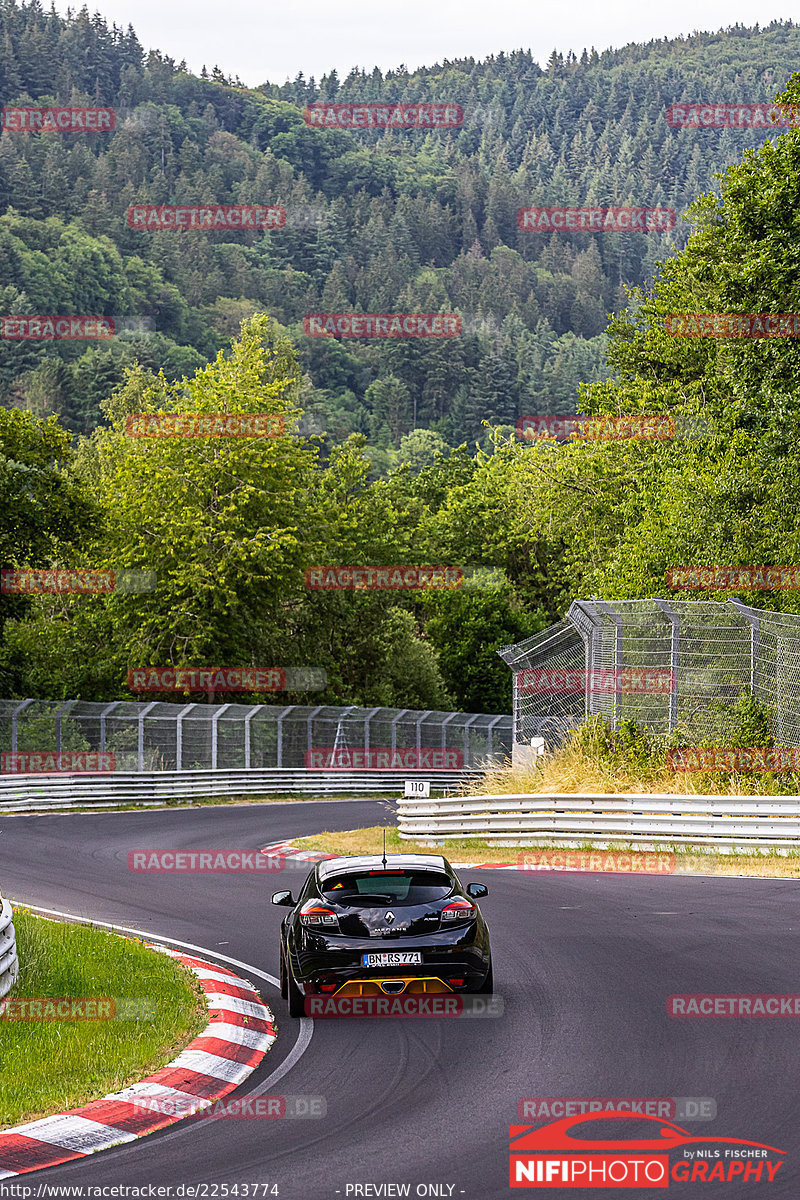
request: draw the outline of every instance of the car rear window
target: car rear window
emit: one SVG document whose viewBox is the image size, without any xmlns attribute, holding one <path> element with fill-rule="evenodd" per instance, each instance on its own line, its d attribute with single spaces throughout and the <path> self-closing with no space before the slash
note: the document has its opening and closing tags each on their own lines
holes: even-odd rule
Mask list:
<svg viewBox="0 0 800 1200">
<path fill-rule="evenodd" d="M 421 870 L 387 871 L 378 870 L 343 873 L 323 880 L 321 886 L 324 895 L 337 903 L 410 905 L 430 903 L 445 898 L 453 889 L 454 881 L 443 872 Z"/>
</svg>

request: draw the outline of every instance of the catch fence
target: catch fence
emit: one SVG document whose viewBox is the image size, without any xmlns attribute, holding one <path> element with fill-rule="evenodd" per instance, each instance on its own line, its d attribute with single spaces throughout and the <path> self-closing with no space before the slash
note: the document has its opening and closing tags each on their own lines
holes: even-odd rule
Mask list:
<svg viewBox="0 0 800 1200">
<path fill-rule="evenodd" d="M 616 728 L 622 720 L 633 720 L 659 734 L 680 730 L 699 737 L 717 737 L 729 726 L 730 709 L 746 689 L 764 706 L 776 745 L 800 745 L 800 614 L 754 609 L 735 599 L 720 601 L 681 601 L 652 598 L 621 601 L 580 600 L 573 602 L 566 617 L 543 632 L 497 651 L 514 673 L 514 756 L 523 762 L 538 738 L 551 747 L 562 742 L 567 731 L 592 714 L 603 714 Z"/>
<path fill-rule="evenodd" d="M 0 700 L 0 749 L 3 774 L 102 772 L 134 773 L 281 769 L 290 770 L 458 771 L 476 769 L 487 761 L 511 756 L 512 716 L 403 709 L 320 706 L 291 706 L 116 701 L 110 702 L 27 700 Z"/>
</svg>

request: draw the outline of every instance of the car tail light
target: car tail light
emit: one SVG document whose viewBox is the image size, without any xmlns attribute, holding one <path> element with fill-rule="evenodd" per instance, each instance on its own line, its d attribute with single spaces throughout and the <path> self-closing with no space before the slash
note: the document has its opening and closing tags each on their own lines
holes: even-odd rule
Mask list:
<svg viewBox="0 0 800 1200">
<path fill-rule="evenodd" d="M 302 925 L 313 928 L 325 928 L 338 927 L 338 918 L 336 912 L 328 907 L 312 901 L 306 903 L 300 911 L 300 921 Z"/>
<path fill-rule="evenodd" d="M 450 977 L 449 982 L 451 986 L 463 986 L 465 982 L 465 977 Z"/>
<path fill-rule="evenodd" d="M 444 922 L 451 922 L 471 919 L 475 916 L 477 911 L 476 906 L 464 899 L 457 899 L 445 906 L 441 913 L 441 920 Z"/>
</svg>

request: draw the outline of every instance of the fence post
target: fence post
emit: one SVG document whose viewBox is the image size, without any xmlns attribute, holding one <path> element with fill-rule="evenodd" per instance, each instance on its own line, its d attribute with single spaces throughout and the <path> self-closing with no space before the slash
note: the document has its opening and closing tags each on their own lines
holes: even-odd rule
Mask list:
<svg viewBox="0 0 800 1200">
<path fill-rule="evenodd" d="M 670 662 L 671 668 L 670 691 L 669 722 L 668 728 L 670 733 L 674 730 L 677 722 L 677 677 L 679 658 L 680 634 L 680 619 L 668 603 L 661 599 L 655 597 L 655 603 L 665 614 L 671 622 L 671 645 Z"/>
<path fill-rule="evenodd" d="M 498 715 L 495 719 L 491 721 L 487 729 L 488 739 L 488 756 L 491 757 L 493 752 L 493 729 L 495 725 L 503 719 L 503 715 Z"/>
<path fill-rule="evenodd" d="M 121 701 L 110 702 L 101 712 L 99 717 L 100 727 L 100 740 L 99 749 L 101 753 L 105 751 L 106 747 L 106 718 Z"/>
<path fill-rule="evenodd" d="M 380 707 L 375 707 L 368 712 L 364 719 L 364 747 L 367 754 L 366 761 L 369 762 L 368 754 L 370 747 L 370 723 L 373 717 L 380 711 Z"/>
<path fill-rule="evenodd" d="M 397 736 L 397 724 L 404 715 L 411 710 L 403 709 L 393 718 L 391 723 L 392 729 L 391 748 L 393 761 L 396 750 Z"/>
<path fill-rule="evenodd" d="M 254 715 L 261 705 L 253 705 L 250 710 L 244 718 L 244 768 L 250 770 L 251 750 L 251 722 Z"/>
<path fill-rule="evenodd" d="M 447 731 L 446 727 L 450 721 L 454 719 L 454 717 L 458 715 L 457 713 L 451 713 L 441 722 L 441 747 L 443 751 L 447 751 Z"/>
<path fill-rule="evenodd" d="M 195 707 L 195 703 L 191 703 L 184 706 L 177 715 L 176 722 L 176 770 L 182 770 L 183 730 L 183 717 Z"/>
<path fill-rule="evenodd" d="M 145 705 L 141 706 L 138 717 L 138 748 L 137 760 L 138 764 L 137 768 L 139 773 L 144 772 L 144 719 L 148 712 L 152 710 L 159 701 L 153 701 Z"/>
<path fill-rule="evenodd" d="M 738 612 L 750 624 L 750 684 L 751 694 L 755 697 L 758 684 L 758 670 L 757 659 L 760 643 L 760 630 L 761 622 L 760 617 L 756 616 L 754 611 L 737 599 L 730 597 L 730 602 Z M 776 657 L 776 680 L 778 671 L 778 666 Z"/>
<path fill-rule="evenodd" d="M 212 738 L 211 769 L 216 771 L 218 756 L 218 723 L 221 716 L 231 705 L 231 703 L 227 703 L 221 706 L 218 706 L 216 711 L 212 718 Z"/>
<path fill-rule="evenodd" d="M 277 727 L 276 734 L 276 768 L 282 768 L 283 762 L 283 719 L 297 706 L 291 705 L 285 707 L 278 717 L 276 723 Z"/>
<path fill-rule="evenodd" d="M 621 686 L 622 664 L 622 638 L 623 618 L 617 613 L 612 608 L 606 601 L 596 600 L 593 602 L 608 615 L 615 625 L 614 650 L 614 670 L 615 674 L 614 681 L 614 702 L 612 722 L 616 727 L 621 703 L 622 690 Z M 587 685 L 591 687 L 591 674 L 587 680 Z"/>
<path fill-rule="evenodd" d="M 463 725 L 464 743 L 464 760 L 461 767 L 466 768 L 469 762 L 471 765 L 471 754 L 469 744 L 469 728 L 478 718 L 482 714 L 475 714 Z"/>
<path fill-rule="evenodd" d="M 18 747 L 18 735 L 17 716 L 27 707 L 33 703 L 33 699 L 26 699 L 19 704 L 12 712 L 11 749 L 12 754 L 16 755 Z"/>
<path fill-rule="evenodd" d="M 307 757 L 308 761 L 313 761 L 311 758 L 311 753 L 313 748 L 312 741 L 312 720 L 326 705 L 318 705 L 309 715 L 307 721 Z"/>
<path fill-rule="evenodd" d="M 567 617 L 580 636 L 584 644 L 586 681 L 584 692 L 584 712 L 586 717 L 594 714 L 593 694 L 591 690 L 591 682 L 594 669 L 595 651 L 595 641 L 602 628 L 602 624 L 593 608 L 592 602 L 576 600 L 571 605 Z M 591 632 L 587 633 L 578 621 L 571 616 L 573 607 L 584 616 L 591 626 Z M 515 708 L 515 729 L 517 728 L 516 711 L 516 686 L 514 690 Z"/>
<path fill-rule="evenodd" d="M 419 763 L 419 756 L 421 752 L 421 734 L 422 724 L 424 721 L 434 710 L 427 710 L 422 712 L 416 723 L 416 744 L 417 760 Z"/>
<path fill-rule="evenodd" d="M 60 706 L 55 715 L 56 735 L 56 752 L 58 756 L 62 753 L 62 718 L 65 712 L 67 713 L 79 702 L 76 700 L 67 701 Z"/>
</svg>

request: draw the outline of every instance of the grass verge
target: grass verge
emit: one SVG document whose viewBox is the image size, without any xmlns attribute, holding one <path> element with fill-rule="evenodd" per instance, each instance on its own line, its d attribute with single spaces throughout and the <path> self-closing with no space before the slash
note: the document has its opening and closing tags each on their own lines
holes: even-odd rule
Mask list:
<svg viewBox="0 0 800 1200">
<path fill-rule="evenodd" d="M 714 851 L 675 848 L 675 874 L 698 874 L 786 878 L 800 878 L 800 852 L 779 855 L 771 853 L 720 854 Z M 475 838 L 449 839 L 445 841 L 401 839 L 395 827 L 386 827 L 386 853 L 441 853 L 453 862 L 510 863 L 539 847 L 528 846 L 501 846 Z M 384 826 L 376 826 L 348 831 L 322 833 L 292 840 L 296 849 L 346 855 L 380 853 L 383 845 Z M 617 854 L 644 853 L 640 847 L 622 841 L 607 845 L 610 850 Z M 585 842 L 576 847 L 548 846 L 552 851 L 566 854 L 594 850 L 594 844 Z"/>
<path fill-rule="evenodd" d="M 636 765 L 623 762 L 599 761 L 580 747 L 568 743 L 529 767 L 500 767 L 487 769 L 479 779 L 472 781 L 463 789 L 465 794 L 475 795 L 568 793 L 625 794 L 727 795 L 736 796 L 786 794 L 787 790 L 795 791 L 795 785 L 786 790 L 785 782 L 768 773 L 760 776 L 707 771 L 674 771 L 665 766 Z"/>
<path fill-rule="evenodd" d="M 136 1019 L 125 1018 L 125 1006 L 118 1005 L 119 1016 L 110 1020 L 0 1020 L 0 1129 L 78 1106 L 142 1079 L 174 1058 L 208 1022 L 207 1002 L 194 974 L 169 957 L 147 949 L 141 942 L 95 928 L 47 920 L 16 908 L 14 918 L 21 975 L 9 998 L 91 997 L 146 1001 L 143 1014 Z"/>
</svg>

